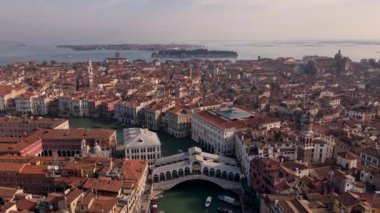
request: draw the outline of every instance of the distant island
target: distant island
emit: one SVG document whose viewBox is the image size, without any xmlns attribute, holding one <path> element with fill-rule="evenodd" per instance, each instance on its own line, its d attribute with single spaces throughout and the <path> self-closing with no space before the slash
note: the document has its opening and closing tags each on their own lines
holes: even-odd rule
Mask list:
<svg viewBox="0 0 380 213">
<path fill-rule="evenodd" d="M 135 50 L 154 51 L 166 50 L 177 49 L 187 49 L 202 48 L 202 47 L 197 45 L 183 44 L 107 44 L 105 45 L 59 45 L 56 47 L 63 48 L 69 48 L 76 51 L 80 51 L 99 50 Z"/>
<path fill-rule="evenodd" d="M 160 50 L 157 52 L 152 53 L 152 58 L 237 58 L 238 56 L 237 52 L 231 51 L 217 50 L 197 49 L 190 49 L 192 50 L 184 49 L 169 49 L 165 50 Z"/>
</svg>

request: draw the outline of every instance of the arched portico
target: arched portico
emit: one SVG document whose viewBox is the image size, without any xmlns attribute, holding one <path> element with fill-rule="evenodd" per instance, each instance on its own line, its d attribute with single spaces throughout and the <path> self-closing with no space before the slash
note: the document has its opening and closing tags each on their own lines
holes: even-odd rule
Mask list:
<svg viewBox="0 0 380 213">
<path fill-rule="evenodd" d="M 192 164 L 192 173 L 195 174 L 201 174 L 201 163 L 197 161 L 194 161 Z"/>
<path fill-rule="evenodd" d="M 215 169 L 213 168 L 211 168 L 209 172 L 209 176 L 215 176 Z"/>
<path fill-rule="evenodd" d="M 215 178 L 216 177 L 220 178 L 222 173 L 221 170 L 217 169 L 215 174 Z"/>
<path fill-rule="evenodd" d="M 166 180 L 168 180 L 172 179 L 172 175 L 171 172 L 167 171 L 169 172 L 166 172 Z"/>
<path fill-rule="evenodd" d="M 172 173 L 172 178 L 178 178 L 178 174 L 177 170 L 173 170 Z"/>
<path fill-rule="evenodd" d="M 209 176 L 209 171 L 208 167 L 204 167 L 203 170 L 203 175 L 205 175 Z"/>
<path fill-rule="evenodd" d="M 184 171 L 181 167 L 178 171 L 178 176 L 180 177 L 184 176 Z"/>
<path fill-rule="evenodd" d="M 153 176 L 153 182 L 156 183 L 160 181 L 159 178 L 160 177 L 156 174 L 154 175 Z"/>
<path fill-rule="evenodd" d="M 231 172 L 229 172 L 227 178 L 228 180 L 233 181 L 234 178 L 234 174 Z"/>
<path fill-rule="evenodd" d="M 219 186 L 224 189 L 229 190 L 235 191 L 239 191 L 241 190 L 241 186 L 240 182 L 229 181 L 224 179 L 213 177 L 202 175 L 187 175 L 189 176 L 178 177 L 180 178 L 172 179 L 167 181 L 163 181 L 155 183 L 153 183 L 153 190 L 169 190 L 179 184 L 187 181 L 194 180 L 203 180 L 211 182 Z"/>
<path fill-rule="evenodd" d="M 223 179 L 227 179 L 227 172 L 225 171 L 223 171 L 221 177 Z"/>
<path fill-rule="evenodd" d="M 192 174 L 191 173 L 190 169 L 191 168 L 187 167 L 185 169 L 185 176 Z"/>
<path fill-rule="evenodd" d="M 164 173 L 160 173 L 159 180 L 161 181 L 165 181 L 166 179 L 165 178 L 165 174 Z"/>
</svg>

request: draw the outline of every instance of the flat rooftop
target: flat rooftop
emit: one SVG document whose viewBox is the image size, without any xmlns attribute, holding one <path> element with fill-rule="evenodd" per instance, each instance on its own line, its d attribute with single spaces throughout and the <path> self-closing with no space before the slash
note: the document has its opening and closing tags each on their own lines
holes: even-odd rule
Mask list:
<svg viewBox="0 0 380 213">
<path fill-rule="evenodd" d="M 55 118 L 39 117 L 0 117 L 0 123 L 1 125 L 18 124 L 42 124 L 50 126 L 48 127 L 50 128 L 54 128 L 62 124 L 63 123 L 69 121 L 66 119 Z"/>
<path fill-rule="evenodd" d="M 222 117 L 229 120 L 240 120 L 248 118 L 254 115 L 250 113 L 241 109 L 234 107 L 225 107 L 212 111 L 215 113 L 221 117 Z"/>
</svg>

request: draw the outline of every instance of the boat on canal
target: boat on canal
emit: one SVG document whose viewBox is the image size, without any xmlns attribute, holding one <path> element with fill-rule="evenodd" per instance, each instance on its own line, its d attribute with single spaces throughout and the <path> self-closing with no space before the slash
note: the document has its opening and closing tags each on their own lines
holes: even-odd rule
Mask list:
<svg viewBox="0 0 380 213">
<path fill-rule="evenodd" d="M 240 202 L 236 200 L 236 199 L 226 195 L 220 195 L 219 194 L 218 199 L 234 206 L 240 206 Z"/>
<path fill-rule="evenodd" d="M 209 207 L 211 203 L 212 199 L 212 197 L 210 196 L 208 196 L 205 203 L 205 207 Z"/>
<path fill-rule="evenodd" d="M 151 211 L 149 212 L 153 213 L 157 213 L 158 211 L 158 204 L 157 200 L 153 200 L 153 204 L 151 208 Z"/>
</svg>

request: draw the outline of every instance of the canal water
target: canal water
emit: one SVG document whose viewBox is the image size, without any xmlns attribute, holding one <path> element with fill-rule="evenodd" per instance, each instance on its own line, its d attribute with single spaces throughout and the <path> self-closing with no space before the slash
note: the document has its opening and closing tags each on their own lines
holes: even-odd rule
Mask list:
<svg viewBox="0 0 380 213">
<path fill-rule="evenodd" d="M 218 207 L 224 207 L 228 208 L 232 210 L 236 213 L 241 212 L 240 208 L 237 208 L 218 199 L 218 195 L 227 195 L 236 199 L 240 199 L 237 195 L 231 192 L 227 191 L 212 183 L 204 181 L 187 181 L 176 186 L 170 190 L 165 192 L 162 198 L 158 200 L 158 209 L 164 211 L 167 213 L 201 213 L 205 212 L 210 213 L 214 213 L 218 212 Z M 212 196 L 212 201 L 209 208 L 205 208 L 205 201 L 208 196 Z"/>
<path fill-rule="evenodd" d="M 123 144 L 123 127 L 115 125 L 114 121 L 100 119 L 90 118 L 70 118 L 69 121 L 70 128 L 83 128 L 94 129 L 101 128 L 112 129 L 116 130 L 117 134 L 117 138 L 118 144 Z M 180 153 L 178 151 L 185 151 L 189 148 L 197 145 L 190 137 L 186 138 L 177 139 L 170 135 L 166 133 L 158 132 L 158 136 L 162 144 L 161 148 L 162 156 L 167 156 Z"/>
<path fill-rule="evenodd" d="M 168 191 L 164 192 L 163 197 L 158 200 L 159 210 L 168 213 L 201 213 L 205 212 L 212 213 L 217 212 L 217 207 L 226 207 L 234 210 L 235 213 L 241 212 L 240 208 L 236 208 L 228 204 L 218 200 L 218 195 L 227 195 L 236 199 L 239 199 L 238 195 L 223 189 L 213 183 L 202 181 L 189 181 L 180 184 Z M 117 138 L 118 144 L 123 144 L 123 128 L 115 126 L 115 122 L 105 120 L 89 118 L 69 118 L 70 128 L 86 128 L 91 129 L 102 128 L 113 129 L 117 131 Z M 196 146 L 196 143 L 189 138 L 177 139 L 166 133 L 159 132 L 158 135 L 162 144 L 161 148 L 162 152 L 162 156 L 167 156 L 177 154 L 180 150 L 185 151 L 190 147 Z M 207 196 L 212 196 L 212 202 L 210 207 L 206 209 L 204 205 L 206 200 Z"/>
</svg>

